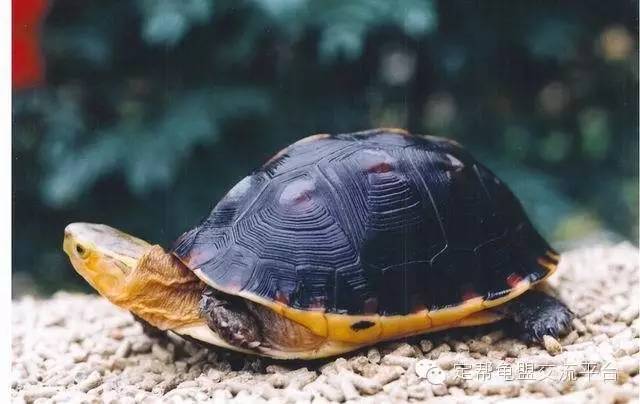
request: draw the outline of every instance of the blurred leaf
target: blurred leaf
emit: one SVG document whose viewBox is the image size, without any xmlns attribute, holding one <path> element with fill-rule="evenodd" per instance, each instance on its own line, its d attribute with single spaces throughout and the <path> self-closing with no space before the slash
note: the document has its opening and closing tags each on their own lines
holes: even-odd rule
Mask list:
<svg viewBox="0 0 640 404">
<path fill-rule="evenodd" d="M 479 160 L 484 162 L 497 176 L 501 178 L 520 200 L 525 210 L 536 227 L 544 236 L 550 239 L 554 239 L 557 224 L 565 217 L 578 209 L 575 203 L 563 193 L 558 180 L 552 176 L 536 170 L 527 168 L 520 165 L 512 164 L 507 160 L 493 156 L 485 149 L 475 153 Z"/>
<path fill-rule="evenodd" d="M 374 28 L 394 24 L 408 35 L 418 37 L 430 32 L 436 28 L 437 20 L 435 6 L 431 0 L 402 0 L 384 1 L 354 0 L 350 1 L 330 0 L 320 2 L 307 0 L 253 0 L 269 16 L 279 23 L 294 41 L 298 40 L 307 27 L 320 31 L 319 48 L 320 59 L 325 62 L 331 62 L 341 55 L 351 61 L 361 55 L 366 34 Z"/>
<path fill-rule="evenodd" d="M 582 138 L 582 150 L 585 155 L 594 160 L 600 160 L 605 158 L 607 154 L 610 142 L 611 136 L 609 129 L 607 112 L 601 109 L 593 108 L 581 112 L 578 118 L 579 125 Z"/>
<path fill-rule="evenodd" d="M 133 193 L 141 194 L 171 183 L 181 162 L 190 156 L 192 149 L 198 145 L 209 145 L 217 141 L 220 125 L 239 114 L 266 112 L 269 102 L 265 95 L 257 91 L 239 88 L 216 88 L 209 91 L 201 90 L 183 94 L 172 101 L 157 119 L 133 125 L 125 121 L 116 126 L 92 134 L 94 140 L 86 144 L 70 146 L 73 139 L 68 139 L 65 130 L 58 135 L 50 134 L 51 146 L 46 148 L 45 163 L 51 168 L 44 178 L 43 197 L 54 206 L 59 206 L 77 198 L 106 173 L 122 170 Z M 73 153 L 69 153 L 69 148 L 74 148 Z M 61 124 L 57 129 L 64 128 Z"/>
<path fill-rule="evenodd" d="M 525 127 L 514 125 L 507 127 L 504 133 L 504 146 L 509 156 L 516 160 L 522 160 L 526 157 L 528 152 L 531 148 L 532 137 L 528 130 Z"/>
<path fill-rule="evenodd" d="M 588 238 L 600 232 L 602 228 L 602 225 L 594 214 L 586 212 L 575 212 L 561 219 L 554 233 L 554 238 L 563 241 L 575 239 L 583 239 Z"/>
<path fill-rule="evenodd" d="M 144 39 L 152 44 L 162 44 L 172 46 L 178 42 L 193 25 L 197 24 L 201 24 L 209 20 L 212 14 L 213 8 L 213 0 L 137 0 L 137 3 L 144 17 L 143 34 Z"/>
<path fill-rule="evenodd" d="M 544 160 L 555 163 L 564 160 L 570 151 L 571 141 L 570 134 L 560 131 L 552 131 L 543 139 L 541 144 L 540 155 Z"/>
<path fill-rule="evenodd" d="M 564 62 L 570 60 L 575 56 L 577 49 L 577 42 L 580 34 L 580 30 L 578 26 L 568 18 L 553 16 L 542 16 L 537 13 L 532 15 L 530 22 L 529 22 L 531 30 L 528 36 L 527 40 L 530 51 L 536 56 L 540 58 L 552 58 Z"/>
<path fill-rule="evenodd" d="M 113 56 L 110 42 L 107 33 L 97 27 L 83 25 L 78 27 L 66 27 L 45 38 L 44 41 L 46 47 L 52 56 L 62 59 L 73 60 L 87 64 L 94 68 L 98 68 L 103 69 L 109 66 Z"/>
</svg>

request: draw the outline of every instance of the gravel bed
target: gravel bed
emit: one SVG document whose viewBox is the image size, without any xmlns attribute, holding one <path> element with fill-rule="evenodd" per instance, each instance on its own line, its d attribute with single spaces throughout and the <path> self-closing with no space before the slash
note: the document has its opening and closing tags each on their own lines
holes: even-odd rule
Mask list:
<svg viewBox="0 0 640 404">
<path fill-rule="evenodd" d="M 374 403 L 424 401 L 452 403 L 473 401 L 478 402 L 528 402 L 537 399 L 549 402 L 586 403 L 638 402 L 640 388 L 639 250 L 630 244 L 584 248 L 564 254 L 558 271 L 549 282 L 552 288 L 577 314 L 572 333 L 558 341 L 548 338 L 543 346 L 528 346 L 506 335 L 499 325 L 432 334 L 404 341 L 386 343 L 332 360 L 309 362 L 276 361 L 237 354 L 218 349 L 209 349 L 173 336 L 154 338 L 147 336 L 128 313 L 95 296 L 59 293 L 46 300 L 23 297 L 12 304 L 12 367 L 11 394 L 13 402 L 41 403 L 56 402 L 118 403 L 193 402 L 350 402 L 361 401 Z"/>
</svg>

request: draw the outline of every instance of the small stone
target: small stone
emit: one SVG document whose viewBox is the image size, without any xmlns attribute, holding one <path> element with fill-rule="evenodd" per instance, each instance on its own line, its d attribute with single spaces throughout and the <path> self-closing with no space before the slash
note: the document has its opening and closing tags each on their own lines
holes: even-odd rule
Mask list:
<svg viewBox="0 0 640 404">
<path fill-rule="evenodd" d="M 354 400 L 359 399 L 360 395 L 351 381 L 346 378 L 342 378 L 337 375 L 333 375 L 328 378 L 328 380 L 331 384 L 342 392 L 345 399 L 348 400 Z"/>
<path fill-rule="evenodd" d="M 77 387 L 80 391 L 87 392 L 92 389 L 98 386 L 102 382 L 102 377 L 99 372 L 95 371 L 90 374 L 86 379 L 78 383 Z"/>
<path fill-rule="evenodd" d="M 403 368 L 399 366 L 379 366 L 379 372 L 372 378 L 377 382 L 383 386 L 393 381 L 398 379 L 404 372 Z"/>
<path fill-rule="evenodd" d="M 491 359 L 496 359 L 500 360 L 504 359 L 507 355 L 507 353 L 506 351 L 496 350 L 491 350 L 487 352 L 487 357 Z"/>
<path fill-rule="evenodd" d="M 483 341 L 474 339 L 472 340 L 467 341 L 467 343 L 471 352 L 475 352 L 479 353 L 484 354 L 486 355 L 489 349 L 489 344 Z"/>
<path fill-rule="evenodd" d="M 485 343 L 490 345 L 495 343 L 499 341 L 504 338 L 504 331 L 500 330 L 497 330 L 492 332 L 481 337 L 481 341 Z"/>
<path fill-rule="evenodd" d="M 379 350 L 376 348 L 370 348 L 367 353 L 367 357 L 370 362 L 376 364 L 380 363 L 381 357 Z"/>
<path fill-rule="evenodd" d="M 451 347 L 446 343 L 442 343 L 434 348 L 429 352 L 429 357 L 433 359 L 437 359 L 442 353 L 451 351 Z"/>
<path fill-rule="evenodd" d="M 483 382 L 479 383 L 477 390 L 484 395 L 504 395 L 510 397 L 514 397 L 518 395 L 520 390 L 518 384 L 503 380 L 491 380 L 487 382 Z"/>
<path fill-rule="evenodd" d="M 391 365 L 397 365 L 402 367 L 406 369 L 410 367 L 415 363 L 417 359 L 404 356 L 401 356 L 391 354 L 385 355 L 382 360 L 382 364 Z"/>
<path fill-rule="evenodd" d="M 451 341 L 450 344 L 454 351 L 457 352 L 469 352 L 470 349 L 468 345 L 463 342 L 459 341 Z"/>
<path fill-rule="evenodd" d="M 640 309 L 637 304 L 631 304 L 633 305 L 629 305 L 626 309 L 619 313 L 618 318 L 621 321 L 627 324 L 629 324 L 634 320 L 640 315 Z"/>
<path fill-rule="evenodd" d="M 407 390 L 408 397 L 414 399 L 419 400 L 423 400 L 431 396 L 432 392 L 430 388 L 423 384 L 416 385 L 408 385 Z"/>
<path fill-rule="evenodd" d="M 447 386 L 444 384 L 436 384 L 431 387 L 432 391 L 435 396 L 442 396 L 447 395 L 448 391 Z"/>
<path fill-rule="evenodd" d="M 464 390 L 458 387 L 452 386 L 454 387 L 449 387 L 448 390 L 450 395 L 456 397 L 461 397 L 466 395 Z"/>
<path fill-rule="evenodd" d="M 121 340 L 124 338 L 124 334 L 122 330 L 123 329 L 117 328 L 110 330 L 108 334 L 110 338 L 117 340 Z"/>
<path fill-rule="evenodd" d="M 433 343 L 431 340 L 423 339 L 419 341 L 420 348 L 423 353 L 427 353 L 433 349 Z"/>
<path fill-rule="evenodd" d="M 453 369 L 456 364 L 464 360 L 464 356 L 460 356 L 459 354 L 455 353 L 443 353 L 435 360 L 435 364 L 439 367 L 444 370 L 448 370 Z"/>
<path fill-rule="evenodd" d="M 587 329 L 583 322 L 579 319 L 578 318 L 574 318 L 572 321 L 572 325 L 575 330 L 579 333 L 581 334 L 585 334 L 587 331 Z"/>
<path fill-rule="evenodd" d="M 567 336 L 566 335 L 562 341 L 562 345 L 570 345 L 572 344 L 578 339 L 579 335 L 577 331 L 576 330 L 572 330 Z"/>
<path fill-rule="evenodd" d="M 546 397 L 556 397 L 560 395 L 560 394 L 550 383 L 546 383 L 542 381 L 536 381 L 536 382 L 529 384 L 528 388 L 530 392 L 543 394 Z"/>
<path fill-rule="evenodd" d="M 349 371 L 344 371 L 338 374 L 340 375 L 338 376 L 348 378 L 356 388 L 363 393 L 371 395 L 376 393 L 382 389 L 382 385 L 378 381 L 369 379 Z"/>
<path fill-rule="evenodd" d="M 356 372 L 360 374 L 362 374 L 365 368 L 372 365 L 370 361 L 369 361 L 367 357 L 360 355 L 350 358 L 349 361 L 349 368 Z"/>
<path fill-rule="evenodd" d="M 53 396 L 57 393 L 57 389 L 53 387 L 29 387 L 23 391 L 23 397 L 26 403 L 32 403 L 36 400 L 42 398 L 49 398 Z"/>
<path fill-rule="evenodd" d="M 640 360 L 635 357 L 628 357 L 622 358 L 617 362 L 617 369 L 626 373 L 630 375 L 630 376 L 634 376 L 638 374 L 640 365 Z"/>
<path fill-rule="evenodd" d="M 390 354 L 394 355 L 410 357 L 414 357 L 415 355 L 415 351 L 412 346 L 406 343 L 404 343 L 400 345 Z"/>
<path fill-rule="evenodd" d="M 127 340 L 124 340 L 118 347 L 114 354 L 115 357 L 120 358 L 125 358 L 130 355 L 131 349 L 131 342 Z"/>
<path fill-rule="evenodd" d="M 168 350 L 163 348 L 158 344 L 153 344 L 151 350 L 153 356 L 162 362 L 166 364 L 171 362 L 173 359 L 173 354 Z"/>
<path fill-rule="evenodd" d="M 640 350 L 640 342 L 637 338 L 632 340 L 625 340 L 614 343 L 616 347 L 623 350 L 627 355 L 632 355 L 638 353 Z"/>
<path fill-rule="evenodd" d="M 556 355 L 562 352 L 562 346 L 556 339 L 551 336 L 547 335 L 543 335 L 543 343 L 546 350 L 552 355 Z"/>
<path fill-rule="evenodd" d="M 131 347 L 131 351 L 138 354 L 147 353 L 151 351 L 153 344 L 150 340 L 140 340 L 133 342 Z"/>
<path fill-rule="evenodd" d="M 527 347 L 526 345 L 518 341 L 514 341 L 513 343 L 507 345 L 507 352 L 508 356 L 515 358 L 519 357 L 523 351 L 526 351 Z"/>
</svg>

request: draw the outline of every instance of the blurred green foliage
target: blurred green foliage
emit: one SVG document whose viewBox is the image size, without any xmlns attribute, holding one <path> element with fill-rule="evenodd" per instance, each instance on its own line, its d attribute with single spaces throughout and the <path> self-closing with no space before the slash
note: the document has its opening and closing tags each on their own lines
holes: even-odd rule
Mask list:
<svg viewBox="0 0 640 404">
<path fill-rule="evenodd" d="M 72 221 L 104 222 L 165 246 L 196 222 L 238 179 L 292 141 L 313 133 L 351 131 L 380 126 L 394 126 L 458 139 L 501 175 L 521 198 L 540 230 L 555 242 L 584 239 L 608 231 L 638 241 L 638 51 L 637 2 L 582 2 L 380 0 L 328 1 L 294 0 L 152 0 L 83 2 L 54 0 L 44 24 L 44 53 L 47 63 L 46 86 L 13 94 L 13 181 L 14 193 L 13 254 L 15 283 L 45 292 L 82 285 L 61 251 L 63 226 Z"/>
</svg>

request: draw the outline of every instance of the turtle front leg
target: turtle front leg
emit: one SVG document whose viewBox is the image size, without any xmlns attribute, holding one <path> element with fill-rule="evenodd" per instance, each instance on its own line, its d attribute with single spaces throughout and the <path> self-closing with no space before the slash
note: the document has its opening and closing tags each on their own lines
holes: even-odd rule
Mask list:
<svg viewBox="0 0 640 404">
<path fill-rule="evenodd" d="M 506 317 L 512 320 L 522 339 L 531 342 L 542 342 L 544 335 L 549 335 L 555 337 L 568 333 L 571 329 L 571 322 L 574 317 L 573 312 L 565 305 L 557 299 L 545 293 L 534 290 L 529 290 L 502 307 Z"/>
<path fill-rule="evenodd" d="M 200 303 L 200 311 L 202 315 L 206 320 L 209 327 L 231 345 L 239 347 L 253 349 L 257 347 L 261 344 L 262 338 L 259 326 L 256 319 L 248 310 L 245 303 L 240 299 L 228 296 L 224 296 L 220 293 L 208 287 L 203 293 Z"/>
</svg>

